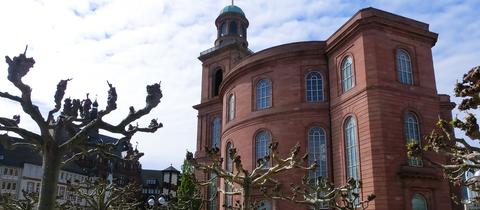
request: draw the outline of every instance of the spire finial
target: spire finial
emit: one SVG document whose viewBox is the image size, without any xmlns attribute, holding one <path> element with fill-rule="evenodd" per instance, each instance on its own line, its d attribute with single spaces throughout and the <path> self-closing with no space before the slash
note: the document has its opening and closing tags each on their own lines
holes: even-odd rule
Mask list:
<svg viewBox="0 0 480 210">
<path fill-rule="evenodd" d="M 234 5 L 234 0 L 231 0 L 231 4 Z"/>
</svg>

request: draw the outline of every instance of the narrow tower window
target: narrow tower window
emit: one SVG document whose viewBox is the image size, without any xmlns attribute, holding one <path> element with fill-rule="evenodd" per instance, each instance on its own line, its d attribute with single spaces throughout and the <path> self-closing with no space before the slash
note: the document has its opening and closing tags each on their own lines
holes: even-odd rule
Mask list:
<svg viewBox="0 0 480 210">
<path fill-rule="evenodd" d="M 228 118 L 228 121 L 230 121 L 234 119 L 235 117 L 235 98 L 234 94 L 231 94 L 228 99 L 228 105 L 227 103 L 228 110 L 227 108 L 228 112 L 227 114 Z"/>
<path fill-rule="evenodd" d="M 406 139 L 408 143 L 410 142 L 414 142 L 420 144 L 420 136 L 419 125 L 417 116 L 413 113 L 412 112 L 408 112 L 405 117 L 404 122 L 404 127 Z M 417 157 L 411 157 L 407 160 L 409 161 L 409 165 L 412 166 L 420 167 L 424 164 L 423 163 L 422 159 Z"/>
<path fill-rule="evenodd" d="M 352 65 L 353 61 L 351 56 L 347 56 L 342 62 L 341 67 L 342 88 L 343 92 L 345 92 L 351 89 L 354 85 L 354 77 Z"/>
<path fill-rule="evenodd" d="M 323 83 L 322 76 L 317 72 L 309 72 L 306 78 L 306 98 L 308 102 L 314 102 L 323 101 Z"/>
<path fill-rule="evenodd" d="M 411 60 L 409 55 L 406 51 L 402 49 L 398 49 L 396 54 L 397 66 L 397 70 L 398 78 L 401 83 L 406 84 L 412 85 L 413 83 L 413 75 L 412 71 Z"/>
<path fill-rule="evenodd" d="M 221 69 L 219 69 L 215 71 L 213 81 L 213 96 L 218 96 L 219 92 L 219 89 L 222 82 L 223 73 Z"/>
<path fill-rule="evenodd" d="M 255 142 L 256 148 L 256 156 L 255 160 L 262 162 L 266 160 L 264 159 L 269 153 L 268 154 L 268 149 L 270 142 L 270 135 L 267 131 L 263 130 L 256 135 L 255 139 L 256 143 Z M 264 168 L 268 168 L 270 167 L 270 163 L 268 161 L 264 166 Z"/>
<path fill-rule="evenodd" d="M 231 21 L 229 27 L 229 34 L 236 35 L 234 34 L 238 34 L 238 32 L 237 23 L 235 21 Z"/>
<path fill-rule="evenodd" d="M 226 23 L 222 23 L 220 27 L 220 36 L 225 36 L 227 33 L 227 28 Z"/>
<path fill-rule="evenodd" d="M 262 79 L 257 83 L 256 88 L 256 110 L 259 110 L 271 107 L 271 84 L 269 80 L 265 79 Z"/>
<path fill-rule="evenodd" d="M 220 148 L 220 144 L 221 128 L 221 121 L 220 117 L 215 117 L 212 122 L 211 131 L 211 147 L 214 148 Z"/>
</svg>

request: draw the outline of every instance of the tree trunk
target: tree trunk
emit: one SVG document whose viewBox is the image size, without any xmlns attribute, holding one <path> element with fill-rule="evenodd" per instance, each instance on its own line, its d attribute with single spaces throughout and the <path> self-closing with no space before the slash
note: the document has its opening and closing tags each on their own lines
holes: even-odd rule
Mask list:
<svg viewBox="0 0 480 210">
<path fill-rule="evenodd" d="M 252 208 L 251 193 L 251 181 L 247 178 L 245 178 L 243 189 L 243 198 L 244 202 L 243 203 L 242 210 L 249 210 L 254 208 Z"/>
<path fill-rule="evenodd" d="M 59 154 L 59 150 L 56 144 L 51 145 L 46 145 L 43 151 L 43 173 L 42 178 L 41 189 L 39 197 L 38 210 L 54 210 L 56 202 L 57 192 L 58 177 L 61 165 L 61 155 Z"/>
</svg>

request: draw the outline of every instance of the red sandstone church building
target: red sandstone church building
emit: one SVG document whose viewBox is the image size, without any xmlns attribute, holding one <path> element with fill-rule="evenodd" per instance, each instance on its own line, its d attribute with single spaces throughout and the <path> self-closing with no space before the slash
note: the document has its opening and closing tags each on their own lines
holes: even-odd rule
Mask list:
<svg viewBox="0 0 480 210">
<path fill-rule="evenodd" d="M 317 161 L 319 165 L 313 175 L 327 177 L 337 184 L 345 183 L 348 176 L 359 179 L 364 183 L 361 192 L 363 198 L 372 193 L 377 195 L 369 210 L 447 210 L 456 208 L 450 198 L 452 188 L 442 177 L 441 171 L 434 169 L 420 159 L 408 159 L 406 148 L 407 139 L 420 142 L 432 130 L 439 116 L 450 120 L 453 107 L 448 95 L 438 94 L 436 88 L 431 48 L 436 44 L 438 34 L 429 31 L 428 24 L 372 8 L 361 9 L 325 41 L 311 41 L 291 43 L 273 47 L 255 53 L 248 49 L 247 30 L 249 23 L 243 11 L 238 6 L 230 5 L 223 9 L 215 22 L 218 32 L 214 47 L 201 53 L 199 58 L 202 62 L 202 80 L 201 103 L 193 107 L 198 110 L 198 132 L 196 158 L 206 158 L 205 147 L 218 147 L 225 161 L 228 148 L 235 147 L 241 156 L 244 166 L 249 169 L 255 168 L 256 160 L 264 156 L 268 150 L 268 144 L 274 140 L 279 142 L 280 153 L 286 154 L 298 141 L 301 145 L 303 153 L 309 153 L 309 162 Z M 311 209 L 313 208 L 283 201 L 265 199 L 263 209 Z M 220 194 L 205 207 L 209 210 L 224 209 L 223 204 L 232 202 L 230 197 Z M 299 171 L 283 175 L 284 181 L 300 180 L 305 174 Z M 216 188 L 225 189 L 224 180 L 218 180 Z"/>
</svg>

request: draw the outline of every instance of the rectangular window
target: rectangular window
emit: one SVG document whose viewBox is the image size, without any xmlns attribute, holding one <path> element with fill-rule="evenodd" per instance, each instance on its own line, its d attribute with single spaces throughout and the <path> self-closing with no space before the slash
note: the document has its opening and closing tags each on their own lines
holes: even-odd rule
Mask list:
<svg viewBox="0 0 480 210">
<path fill-rule="evenodd" d="M 61 186 L 60 185 L 58 192 L 58 194 L 57 194 L 60 198 L 61 199 L 63 200 L 65 195 L 65 187 Z"/>
<path fill-rule="evenodd" d="M 40 190 L 40 183 L 37 183 L 36 186 L 36 192 L 38 193 Z"/>
<path fill-rule="evenodd" d="M 12 183 L 12 190 L 16 190 L 16 183 Z"/>
<path fill-rule="evenodd" d="M 27 187 L 26 191 L 29 192 L 34 192 L 34 183 L 32 182 L 27 182 Z"/>
</svg>

